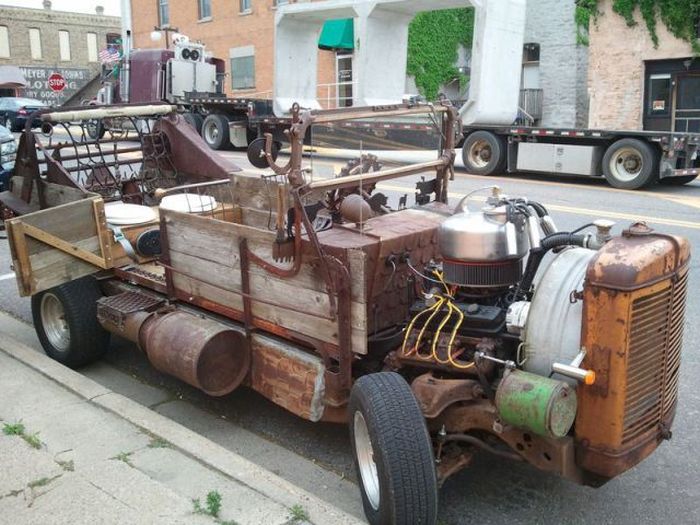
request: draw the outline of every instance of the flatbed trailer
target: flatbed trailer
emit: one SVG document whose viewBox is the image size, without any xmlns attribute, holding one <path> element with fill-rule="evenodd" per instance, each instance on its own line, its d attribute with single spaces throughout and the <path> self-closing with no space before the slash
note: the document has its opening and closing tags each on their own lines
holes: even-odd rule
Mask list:
<svg viewBox="0 0 700 525">
<path fill-rule="evenodd" d="M 537 172 L 605 178 L 612 187 L 627 189 L 638 189 L 646 187 L 658 181 L 667 184 L 681 185 L 693 181 L 700 173 L 700 161 L 698 157 L 700 134 L 651 131 L 626 131 L 591 129 L 477 125 L 463 127 L 462 156 L 466 168 L 471 174 L 494 175 L 504 173 Z"/>
<path fill-rule="evenodd" d="M 642 189 L 658 182 L 671 185 L 683 185 L 695 180 L 700 173 L 698 154 L 700 134 L 673 132 L 483 125 L 463 126 L 461 140 L 457 145 L 462 148 L 462 158 L 467 172 L 483 175 L 496 175 L 504 173 L 542 173 L 605 178 L 611 186 L 623 189 Z M 188 102 L 200 113 L 208 114 L 201 132 L 203 139 L 214 149 L 225 148 L 229 141 L 220 139 L 220 130 L 225 123 L 214 129 L 216 120 L 228 119 L 229 129 L 225 137 L 236 147 L 247 147 L 249 160 L 258 167 L 268 167 L 264 157 L 265 135 L 272 134 L 274 157 L 287 141 L 286 132 L 292 126 L 293 116 L 278 117 L 274 114 L 272 100 L 202 96 L 189 98 Z M 367 119 L 363 121 L 351 121 L 315 127 L 312 136 L 305 137 L 305 143 L 323 147 L 372 151 L 434 149 L 440 140 L 439 130 L 428 122 L 418 123 L 398 122 L 389 120 Z"/>
</svg>

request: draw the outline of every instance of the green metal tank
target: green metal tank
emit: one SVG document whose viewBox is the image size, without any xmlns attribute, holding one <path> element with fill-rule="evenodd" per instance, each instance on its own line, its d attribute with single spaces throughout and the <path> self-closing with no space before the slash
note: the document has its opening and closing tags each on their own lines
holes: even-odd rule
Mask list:
<svg viewBox="0 0 700 525">
<path fill-rule="evenodd" d="M 573 424 L 576 416 L 577 400 L 575 391 L 568 383 L 518 370 L 513 370 L 506 372 L 496 391 L 495 401 L 502 422 L 518 428 L 526 429 L 539 436 L 559 438 L 566 436 Z"/>
</svg>

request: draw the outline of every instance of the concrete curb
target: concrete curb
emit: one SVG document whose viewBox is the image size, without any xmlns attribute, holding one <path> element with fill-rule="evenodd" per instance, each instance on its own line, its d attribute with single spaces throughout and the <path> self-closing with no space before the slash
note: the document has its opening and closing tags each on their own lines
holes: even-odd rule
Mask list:
<svg viewBox="0 0 700 525">
<path fill-rule="evenodd" d="M 125 397 L 66 367 L 4 334 L 0 344 L 0 351 L 38 372 L 94 405 L 111 412 L 147 432 L 167 441 L 178 450 L 214 470 L 289 508 L 295 505 L 302 505 L 308 513 L 312 522 L 316 524 L 360 525 L 364 522 L 328 503 L 259 466 L 169 419 Z"/>
</svg>

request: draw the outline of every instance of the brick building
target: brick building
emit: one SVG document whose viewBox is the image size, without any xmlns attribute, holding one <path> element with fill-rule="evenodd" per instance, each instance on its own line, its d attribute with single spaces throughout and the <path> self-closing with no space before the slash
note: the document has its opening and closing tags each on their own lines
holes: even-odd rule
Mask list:
<svg viewBox="0 0 700 525">
<path fill-rule="evenodd" d="M 690 43 L 675 38 L 660 21 L 657 29 L 660 44 L 655 48 L 641 15 L 637 12 L 637 25 L 629 28 L 624 19 L 612 11 L 612 1 L 606 0 L 600 4 L 601 14 L 590 29 L 590 66 L 589 75 L 590 105 L 590 126 L 599 128 L 691 131 L 700 132 L 700 59 L 694 58 Z"/>
<path fill-rule="evenodd" d="M 0 65 L 14 65 L 20 68 L 27 82 L 27 86 L 16 94 L 47 101 L 52 104 L 62 104 L 75 95 L 79 96 L 82 89 L 99 77 L 100 70 L 99 51 L 105 48 L 108 42 L 114 42 L 121 38 L 121 18 L 104 15 L 102 8 L 98 7 L 95 14 L 87 14 L 53 11 L 49 0 L 44 0 L 44 9 L 36 9 L 0 6 Z M 56 93 L 48 87 L 48 77 L 55 72 L 61 74 L 66 82 L 64 90 Z M 0 95 L 12 95 L 12 92 L 6 91 Z"/>
<path fill-rule="evenodd" d="M 194 41 L 201 41 L 215 57 L 228 59 L 228 77 L 225 84 L 226 93 L 244 96 L 270 96 L 273 86 L 274 21 L 277 4 L 288 3 L 284 0 L 157 0 L 147 1 L 131 0 L 133 44 L 134 48 L 164 47 L 165 41 L 152 41 L 151 36 L 155 26 L 174 28 Z M 343 53 L 319 50 L 318 81 L 319 85 L 336 83 L 336 56 Z M 322 86 L 318 97 L 325 98 L 327 94 Z M 341 58 L 340 65 L 341 73 L 344 66 Z"/>
</svg>

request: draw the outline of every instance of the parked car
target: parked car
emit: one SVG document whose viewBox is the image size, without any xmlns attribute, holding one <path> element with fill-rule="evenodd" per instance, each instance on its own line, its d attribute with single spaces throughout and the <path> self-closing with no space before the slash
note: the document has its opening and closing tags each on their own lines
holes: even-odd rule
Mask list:
<svg viewBox="0 0 700 525">
<path fill-rule="evenodd" d="M 7 128 L 0 125 L 0 191 L 4 191 L 8 189 L 9 181 L 14 168 L 17 146 L 13 135 Z"/>
<path fill-rule="evenodd" d="M 35 111 L 48 105 L 43 102 L 35 99 L 15 97 L 2 97 L 0 100 L 0 124 L 12 131 L 20 131 L 25 125 L 27 118 Z M 38 127 L 42 124 L 38 119 L 32 122 L 32 127 Z"/>
</svg>

